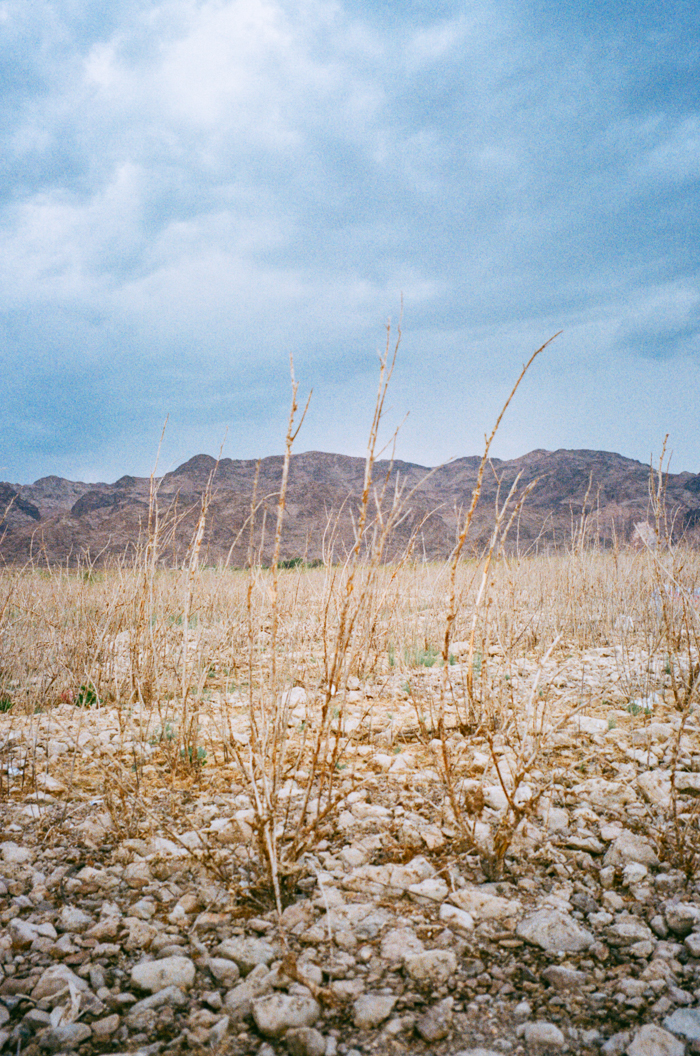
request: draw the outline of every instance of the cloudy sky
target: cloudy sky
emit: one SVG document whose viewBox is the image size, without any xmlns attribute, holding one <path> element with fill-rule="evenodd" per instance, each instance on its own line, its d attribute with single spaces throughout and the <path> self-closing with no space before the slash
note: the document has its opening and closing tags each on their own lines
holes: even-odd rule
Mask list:
<svg viewBox="0 0 700 1056">
<path fill-rule="evenodd" d="M 477 452 L 525 358 L 556 331 L 564 331 L 536 363 L 505 420 L 493 453 L 507 459 L 537 448 L 599 448 L 648 461 L 669 434 L 673 470 L 700 471 L 699 367 L 700 363 L 700 6 L 693 0 L 597 0 L 138 0 L 1 0 L 0 390 L 3 414 L 0 479 L 24 483 L 51 473 L 89 481 L 150 472 L 164 421 L 169 414 L 161 462 L 165 470 L 201 451 L 246 459 L 281 452 L 289 400 L 289 354 L 293 354 L 301 392 L 315 391 L 297 447 L 363 454 L 376 386 L 377 352 L 404 299 L 403 338 L 388 405 L 387 430 L 403 421 L 398 456 L 427 465 Z"/>
</svg>

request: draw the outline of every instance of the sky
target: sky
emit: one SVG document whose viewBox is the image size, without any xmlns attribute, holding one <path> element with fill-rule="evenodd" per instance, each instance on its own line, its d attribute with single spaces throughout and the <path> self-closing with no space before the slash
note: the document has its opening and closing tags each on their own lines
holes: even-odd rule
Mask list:
<svg viewBox="0 0 700 1056">
<path fill-rule="evenodd" d="M 246 459 L 282 453 L 290 400 L 290 355 L 302 398 L 314 394 L 295 448 L 364 455 L 389 319 L 394 340 L 403 302 L 401 343 L 387 401 L 382 441 L 399 428 L 396 456 L 428 466 L 478 452 L 525 360 L 555 333 L 562 331 L 534 363 L 502 423 L 492 454 L 511 459 L 536 448 L 600 448 L 648 462 L 659 457 L 667 433 L 671 471 L 700 472 L 700 6 L 693 0 L 593 2 L 566 0 L 120 0 L 0 0 L 0 398 L 4 416 L 0 445 L 0 479 L 25 484 L 49 473 L 90 482 L 151 473 L 164 425 L 160 472 L 202 452 Z"/>
</svg>

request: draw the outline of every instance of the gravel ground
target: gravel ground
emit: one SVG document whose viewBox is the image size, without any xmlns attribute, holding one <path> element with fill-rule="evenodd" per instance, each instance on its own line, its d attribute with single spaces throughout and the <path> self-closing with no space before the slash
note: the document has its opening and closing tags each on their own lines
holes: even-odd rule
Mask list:
<svg viewBox="0 0 700 1056">
<path fill-rule="evenodd" d="M 563 1052 L 614 1056 L 676 1056 L 700 1050 L 700 885 L 680 867 L 694 859 L 696 793 L 700 791 L 700 730 L 692 715 L 681 730 L 662 679 L 635 704 L 622 688 L 615 650 L 594 650 L 568 667 L 561 663 L 539 753 L 517 793 L 524 813 L 497 876 L 488 862 L 508 805 L 495 764 L 508 784 L 519 758 L 512 741 L 469 736 L 460 792 L 473 803 L 473 839 L 464 841 L 441 788 L 435 741 L 415 736 L 416 701 L 398 685 L 349 687 L 346 706 L 351 738 L 345 800 L 286 889 L 282 921 L 255 872 L 252 806 L 233 763 L 217 760 L 216 721 L 212 717 L 207 762 L 198 773 L 164 779 L 164 750 L 144 716 L 132 715 L 128 730 L 115 709 L 60 706 L 28 719 L 0 714 L 2 785 L 0 848 L 0 1050 L 13 1053 L 175 1053 L 187 1051 L 303 1056 L 411 1053 L 439 1056 Z M 537 665 L 524 659 L 515 679 L 525 700 Z M 590 706 L 571 716 L 584 665 Z M 412 694 L 428 700 L 438 677 L 427 670 Z M 362 722 L 368 700 L 383 717 L 365 737 Z M 673 843 L 671 773 L 675 773 L 679 840 Z M 239 701 L 222 698 L 221 706 L 245 723 Z M 131 757 L 137 769 L 126 793 L 123 777 Z"/>
</svg>

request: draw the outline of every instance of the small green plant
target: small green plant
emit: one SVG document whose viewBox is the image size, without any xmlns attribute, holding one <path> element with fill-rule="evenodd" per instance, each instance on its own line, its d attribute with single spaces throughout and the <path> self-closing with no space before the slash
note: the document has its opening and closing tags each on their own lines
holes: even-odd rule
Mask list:
<svg viewBox="0 0 700 1056">
<path fill-rule="evenodd" d="M 388 647 L 388 660 L 390 668 L 394 668 L 396 660 L 394 645 L 390 643 Z"/>
<path fill-rule="evenodd" d="M 0 694 L 0 713 L 7 713 L 13 708 L 13 703 L 9 696 L 5 694 Z"/>
<path fill-rule="evenodd" d="M 83 708 L 91 708 L 100 704 L 100 701 L 96 689 L 92 683 L 88 683 L 81 685 L 74 699 L 75 706 Z"/>
<path fill-rule="evenodd" d="M 206 765 L 207 757 L 207 753 L 205 748 L 201 746 L 191 746 L 181 749 L 180 754 L 181 759 L 193 767 L 202 767 Z"/>
<path fill-rule="evenodd" d="M 646 716 L 650 716 L 652 712 L 650 707 L 644 707 L 634 702 L 630 702 L 627 706 L 626 710 L 633 716 L 638 716 L 643 713 Z"/>
<path fill-rule="evenodd" d="M 170 742 L 175 739 L 175 730 L 171 720 L 166 720 L 162 726 L 157 726 L 149 742 L 153 745 L 166 741 Z"/>
<path fill-rule="evenodd" d="M 608 730 L 612 730 L 616 728 L 617 726 L 617 721 L 615 717 L 609 717 L 608 720 Z"/>
<path fill-rule="evenodd" d="M 430 668 L 435 664 L 439 657 L 439 651 L 432 645 L 428 645 L 424 648 L 415 650 L 410 659 L 412 666 L 422 666 Z"/>
</svg>

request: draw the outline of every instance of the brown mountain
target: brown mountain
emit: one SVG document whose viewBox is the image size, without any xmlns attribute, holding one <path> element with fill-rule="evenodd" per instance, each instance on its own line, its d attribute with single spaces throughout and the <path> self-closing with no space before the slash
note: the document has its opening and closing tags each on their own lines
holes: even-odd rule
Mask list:
<svg viewBox="0 0 700 1056">
<path fill-rule="evenodd" d="M 492 460 L 487 470 L 469 545 L 483 547 L 493 524 L 496 498 L 504 499 L 519 473 L 518 490 L 534 485 L 511 531 L 510 544 L 523 550 L 569 544 L 585 521 L 588 539 L 607 545 L 630 542 L 636 523 L 650 519 L 649 466 L 617 454 L 598 451 L 537 450 L 511 461 Z M 149 520 L 150 479 L 124 476 L 114 483 L 80 483 L 49 475 L 26 487 L 0 482 L 0 560 L 12 565 L 34 559 L 53 563 L 89 559 L 100 561 L 132 552 L 146 536 Z M 255 544 L 263 560 L 269 560 L 283 463 L 281 455 L 255 460 L 216 460 L 202 453 L 154 482 L 164 560 L 181 560 L 186 556 L 209 480 L 211 484 L 202 554 L 209 564 L 229 560 L 238 565 L 245 562 L 250 537 L 249 520 L 254 491 L 256 495 Z M 353 543 L 353 526 L 362 490 L 364 470 L 363 459 L 320 452 L 308 452 L 292 456 L 282 547 L 282 558 L 322 559 L 332 548 L 337 558 Z M 408 462 L 377 462 L 374 475 L 376 488 L 387 482 L 385 509 L 397 487 L 415 491 L 406 505 L 406 516 L 393 536 L 394 553 L 416 532 L 416 555 L 433 559 L 446 557 L 454 545 L 459 512 L 468 506 L 477 477 L 479 457 L 465 457 L 432 470 Z M 665 480 L 665 512 L 676 536 L 696 537 L 700 532 L 700 474 L 668 474 Z"/>
</svg>

